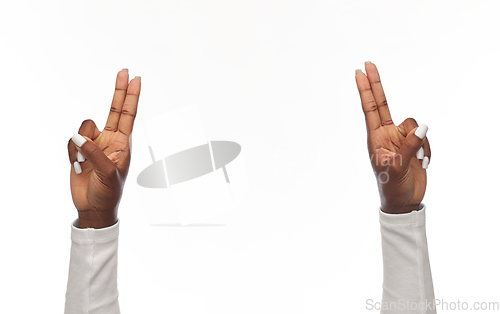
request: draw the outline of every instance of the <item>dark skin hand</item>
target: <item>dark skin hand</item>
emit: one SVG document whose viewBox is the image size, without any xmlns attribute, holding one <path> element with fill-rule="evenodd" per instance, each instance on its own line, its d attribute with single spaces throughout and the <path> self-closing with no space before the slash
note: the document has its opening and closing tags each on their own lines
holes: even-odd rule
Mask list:
<svg viewBox="0 0 500 314">
<path fill-rule="evenodd" d="M 414 119 L 409 118 L 399 125 L 393 123 L 382 86 L 377 68 L 374 63 L 365 63 L 366 76 L 361 70 L 357 71 L 355 77 L 364 113 L 368 136 L 368 149 L 373 169 L 376 176 L 381 200 L 381 208 L 384 213 L 397 214 L 408 213 L 414 210 L 418 210 L 424 207 L 421 203 L 425 193 L 427 180 L 426 171 L 421 164 L 430 162 L 431 154 L 429 141 L 419 129 L 422 139 L 415 135 L 418 125 Z M 429 159 L 424 162 L 415 156 L 421 147 L 423 147 L 424 156 Z"/>
<path fill-rule="evenodd" d="M 78 132 L 86 140 L 79 148 L 72 139 L 68 143 L 68 152 L 71 165 L 70 184 L 73 201 L 77 209 L 79 218 L 76 224 L 77 228 L 104 228 L 114 225 L 117 221 L 118 206 L 121 198 L 131 159 L 130 138 L 137 110 L 141 86 L 141 77 L 136 77 L 129 82 L 128 70 L 124 69 L 118 73 L 110 112 L 104 129 L 101 133 L 92 120 L 84 120 Z M 77 151 L 85 157 L 85 161 L 77 163 Z M 81 168 L 81 173 L 77 173 Z"/>
</svg>

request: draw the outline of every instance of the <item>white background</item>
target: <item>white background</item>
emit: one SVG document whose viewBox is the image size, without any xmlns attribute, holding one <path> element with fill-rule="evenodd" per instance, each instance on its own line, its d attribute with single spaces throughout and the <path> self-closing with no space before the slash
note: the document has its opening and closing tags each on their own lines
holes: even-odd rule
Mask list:
<svg viewBox="0 0 500 314">
<path fill-rule="evenodd" d="M 208 139 L 236 141 L 241 144 L 248 172 L 249 196 L 234 209 L 211 220 L 224 226 L 198 227 L 163 227 L 150 224 L 176 224 L 180 220 L 163 191 L 140 188 L 135 178 L 150 162 L 146 140 L 134 131 L 132 164 L 120 208 L 119 290 L 122 313 L 365 313 L 366 300 L 381 298 L 382 269 L 378 213 L 379 198 L 366 147 L 366 131 L 354 74 L 368 59 L 378 66 L 394 121 L 399 123 L 409 116 L 429 126 L 428 136 L 432 149 L 426 197 L 428 239 L 436 298 L 448 301 L 499 301 L 499 235 L 498 168 L 499 45 L 500 11 L 496 1 L 268 1 L 10 1 L 0 8 L 1 174 L 1 204 L 0 313 L 63 313 L 70 249 L 70 223 L 78 216 L 69 189 L 70 164 L 67 155 L 67 142 L 85 119 L 93 119 L 102 131 L 110 106 L 117 72 L 127 66 L 131 77 L 142 75 L 142 89 L 135 129 L 156 115 L 191 103 L 197 103 Z"/>
</svg>

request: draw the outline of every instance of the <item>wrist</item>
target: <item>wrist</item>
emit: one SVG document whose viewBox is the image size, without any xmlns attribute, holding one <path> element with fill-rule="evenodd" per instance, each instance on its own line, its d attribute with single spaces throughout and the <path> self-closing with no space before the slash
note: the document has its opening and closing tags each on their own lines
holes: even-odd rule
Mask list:
<svg viewBox="0 0 500 314">
<path fill-rule="evenodd" d="M 75 224 L 76 227 L 81 229 L 84 228 L 92 228 L 97 229 L 109 227 L 117 223 L 118 219 L 116 214 L 108 214 L 93 212 L 79 212 L 79 216 L 77 221 Z"/>
<path fill-rule="evenodd" d="M 382 204 L 381 208 L 382 212 L 389 214 L 401 214 L 410 213 L 413 211 L 417 211 L 423 208 L 423 204 L 422 203 L 409 205 L 398 205 L 394 204 L 382 203 Z"/>
</svg>

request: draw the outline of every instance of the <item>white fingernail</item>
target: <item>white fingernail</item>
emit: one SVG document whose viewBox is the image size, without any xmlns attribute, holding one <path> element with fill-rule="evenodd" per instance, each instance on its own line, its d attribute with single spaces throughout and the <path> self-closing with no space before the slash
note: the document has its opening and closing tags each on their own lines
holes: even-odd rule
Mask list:
<svg viewBox="0 0 500 314">
<path fill-rule="evenodd" d="M 80 162 L 84 162 L 85 160 L 85 158 L 78 150 L 77 155 L 77 161 Z"/>
<path fill-rule="evenodd" d="M 424 157 L 424 151 L 422 147 L 417 151 L 416 155 L 417 159 L 423 159 Z"/>
<path fill-rule="evenodd" d="M 74 169 L 76 174 L 80 174 L 82 172 L 81 167 L 78 161 L 75 161 L 74 164 Z"/>
<path fill-rule="evenodd" d="M 423 169 L 427 169 L 428 167 L 429 162 L 429 158 L 426 156 L 425 156 L 422 162 L 422 167 Z"/>
<path fill-rule="evenodd" d="M 425 136 L 428 130 L 428 126 L 424 124 L 422 124 L 422 125 L 418 127 L 414 134 L 421 139 L 423 139 Z"/>
<path fill-rule="evenodd" d="M 76 146 L 81 147 L 86 141 L 86 139 L 78 133 L 73 135 L 72 139 Z"/>
</svg>

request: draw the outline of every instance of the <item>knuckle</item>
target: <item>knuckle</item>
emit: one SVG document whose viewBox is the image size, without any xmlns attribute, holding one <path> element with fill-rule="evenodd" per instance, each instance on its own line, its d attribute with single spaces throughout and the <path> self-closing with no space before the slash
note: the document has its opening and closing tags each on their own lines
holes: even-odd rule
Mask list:
<svg viewBox="0 0 500 314">
<path fill-rule="evenodd" d="M 95 123 L 92 121 L 94 120 L 88 119 L 87 119 L 83 121 L 81 125 L 82 125 L 82 126 L 90 123 L 91 124 Z"/>
<path fill-rule="evenodd" d="M 392 119 L 387 119 L 389 120 L 385 120 L 380 124 L 384 126 L 386 125 L 390 125 L 394 123 L 393 122 Z"/>
<path fill-rule="evenodd" d="M 89 119 L 87 119 L 83 121 L 79 129 L 78 133 L 81 135 L 86 135 L 91 134 L 94 128 L 95 128 L 95 124 L 93 120 Z"/>
<path fill-rule="evenodd" d="M 407 123 L 415 124 L 418 125 L 417 121 L 413 118 L 408 118 L 404 121 Z"/>
<path fill-rule="evenodd" d="M 135 114 L 129 110 L 127 109 L 122 109 L 121 113 L 124 115 L 129 115 L 127 116 L 135 117 Z"/>
<path fill-rule="evenodd" d="M 365 113 L 377 111 L 377 106 L 374 100 L 369 100 L 371 101 L 367 101 L 365 107 L 364 106 L 364 111 Z"/>
</svg>

